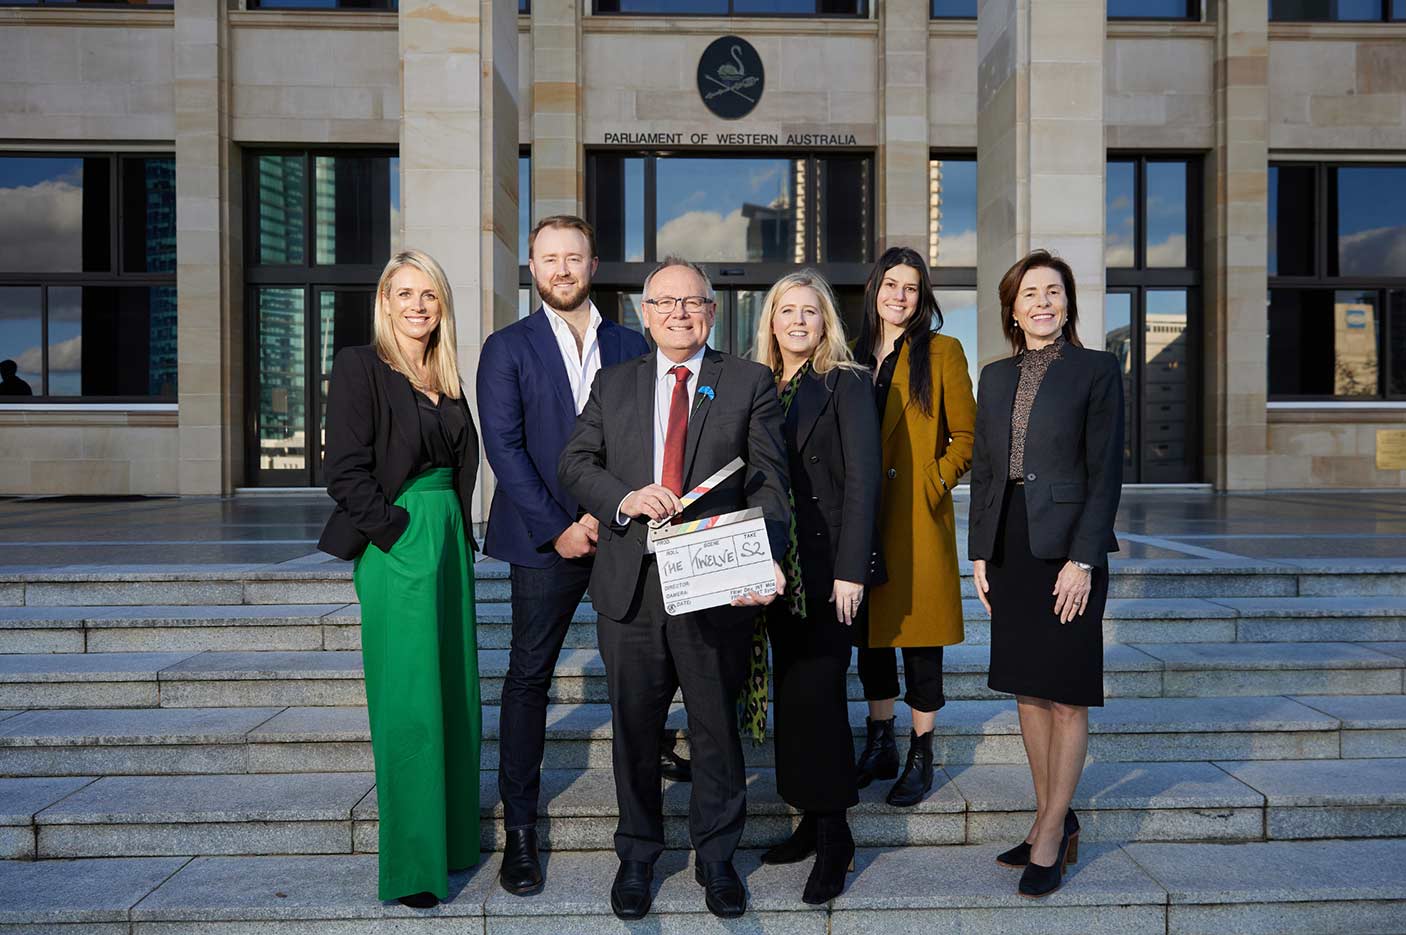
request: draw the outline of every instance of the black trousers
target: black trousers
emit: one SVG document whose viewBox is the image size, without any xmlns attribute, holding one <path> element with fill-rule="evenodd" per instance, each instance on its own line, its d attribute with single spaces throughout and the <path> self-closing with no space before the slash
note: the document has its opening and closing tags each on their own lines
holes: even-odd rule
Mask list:
<svg viewBox="0 0 1406 935">
<path fill-rule="evenodd" d="M 750 617 L 733 612 L 735 620 L 721 624 L 696 614 L 671 617 L 664 612 L 657 567 L 650 556 L 627 619 L 614 620 L 600 614 L 598 621 L 599 644 L 606 670 L 613 725 L 613 768 L 619 814 L 615 845 L 619 859 L 654 862 L 664 848 L 659 740 L 675 691 L 682 686 L 692 755 L 692 780 L 689 827 L 696 858 L 704 862 L 730 860 L 740 840 L 746 816 L 746 784 L 737 717 L 737 698 L 747 676 L 751 641 Z"/>
<path fill-rule="evenodd" d="M 537 821 L 549 686 L 570 622 L 586 590 L 591 572 L 591 560 L 562 560 L 543 570 L 514 564 L 510 569 L 512 629 L 508 670 L 502 690 L 501 709 L 499 787 L 507 830 L 535 827 Z"/>
<path fill-rule="evenodd" d="M 905 703 L 915 710 L 927 713 L 935 712 L 944 706 L 946 701 L 943 689 L 943 646 L 929 647 L 902 647 L 907 692 L 903 695 Z M 866 700 L 884 700 L 899 696 L 896 650 L 891 648 L 870 648 L 861 646 L 858 650 L 858 672 Z"/>
<path fill-rule="evenodd" d="M 847 677 L 851 653 L 850 629 L 835 619 L 834 605 L 827 602 L 808 607 L 808 616 L 799 619 L 788 612 L 780 599 L 766 610 L 768 636 L 772 646 L 776 773 L 778 792 L 790 806 L 804 811 L 833 812 L 844 810 L 858 803 L 853 738 L 848 716 Z M 808 596 L 818 591 L 807 588 Z"/>
</svg>

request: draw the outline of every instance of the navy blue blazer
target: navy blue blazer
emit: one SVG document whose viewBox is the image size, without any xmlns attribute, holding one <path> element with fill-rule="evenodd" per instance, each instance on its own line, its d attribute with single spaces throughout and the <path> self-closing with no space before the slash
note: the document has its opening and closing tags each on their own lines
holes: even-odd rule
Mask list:
<svg viewBox="0 0 1406 935">
<path fill-rule="evenodd" d="M 540 307 L 533 314 L 491 334 L 482 348 L 477 375 L 477 397 L 485 454 L 498 482 L 492 500 L 483 550 L 490 556 L 515 564 L 544 569 L 559 560 L 552 541 L 577 518 L 578 503 L 558 480 L 558 461 L 575 424 L 577 416 L 566 369 L 554 333 L 544 311 Z M 643 335 L 605 319 L 597 331 L 602 369 L 650 352 Z"/>
</svg>

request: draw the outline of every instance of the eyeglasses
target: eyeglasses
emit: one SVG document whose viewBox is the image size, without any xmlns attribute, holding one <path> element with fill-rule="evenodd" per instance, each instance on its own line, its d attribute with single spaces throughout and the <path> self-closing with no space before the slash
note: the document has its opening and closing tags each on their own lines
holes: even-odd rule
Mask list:
<svg viewBox="0 0 1406 935">
<path fill-rule="evenodd" d="M 671 296 L 663 296 L 644 300 L 645 304 L 652 305 L 656 311 L 665 314 L 671 314 L 682 304 L 684 311 L 690 314 L 698 314 L 713 304 L 713 300 L 703 296 L 688 296 L 680 298 Z"/>
</svg>

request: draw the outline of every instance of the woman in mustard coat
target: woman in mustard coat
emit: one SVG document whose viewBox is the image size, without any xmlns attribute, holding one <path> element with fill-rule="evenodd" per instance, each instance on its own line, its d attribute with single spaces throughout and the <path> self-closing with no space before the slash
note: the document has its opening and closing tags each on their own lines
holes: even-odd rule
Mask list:
<svg viewBox="0 0 1406 935">
<path fill-rule="evenodd" d="M 943 647 L 964 640 L 952 490 L 972 462 L 975 404 L 965 356 L 959 341 L 941 334 L 942 318 L 923 258 L 912 249 L 895 247 L 882 254 L 866 284 L 864 316 L 855 357 L 872 368 L 877 409 L 881 420 L 882 488 L 879 516 L 879 550 L 888 576 L 870 591 L 866 625 L 856 627 L 859 673 L 868 707 L 866 746 L 857 765 L 861 789 L 874 780 L 898 777 L 898 759 L 894 733 L 894 704 L 899 693 L 896 650 L 903 651 L 906 688 L 904 699 L 911 709 L 913 726 L 905 769 L 886 797 L 891 806 L 914 806 L 928 793 L 933 781 L 932 733 L 936 712 L 945 704 L 942 669 Z"/>
</svg>

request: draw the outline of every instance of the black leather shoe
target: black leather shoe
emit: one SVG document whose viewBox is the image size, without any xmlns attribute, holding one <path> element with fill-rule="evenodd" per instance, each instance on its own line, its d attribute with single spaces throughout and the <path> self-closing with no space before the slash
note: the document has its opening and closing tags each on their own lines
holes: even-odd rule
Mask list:
<svg viewBox="0 0 1406 935">
<path fill-rule="evenodd" d="M 1022 842 L 1016 846 L 996 856 L 996 862 L 1001 865 L 1014 868 L 1022 868 L 1028 864 L 1031 850 L 1030 842 Z M 1065 825 L 1065 832 L 1070 834 L 1074 845 L 1071 849 L 1070 856 L 1067 863 L 1077 863 L 1077 836 L 1079 829 L 1079 824 L 1075 811 L 1071 809 L 1066 812 Z"/>
<path fill-rule="evenodd" d="M 821 815 L 817 822 L 816 859 L 803 890 L 803 902 L 813 905 L 824 905 L 843 892 L 847 873 L 854 869 L 855 844 L 844 812 Z"/>
<path fill-rule="evenodd" d="M 622 860 L 612 886 L 610 899 L 612 911 L 618 918 L 628 921 L 642 919 L 647 915 L 652 903 L 652 891 L 653 865 L 649 862 Z"/>
<path fill-rule="evenodd" d="M 726 919 L 741 917 L 746 912 L 747 898 L 746 889 L 730 861 L 700 863 L 695 860 L 695 879 L 705 890 L 705 903 L 709 911 L 716 916 Z"/>
<path fill-rule="evenodd" d="M 1072 836 L 1066 824 L 1055 862 L 1052 866 L 1044 866 L 1031 862 L 1026 865 L 1018 885 L 1018 895 L 1028 898 L 1037 898 L 1045 896 L 1057 890 L 1062 884 L 1063 873 L 1071 851 L 1071 841 L 1077 842 L 1077 830 Z"/>
<path fill-rule="evenodd" d="M 874 720 L 866 717 L 866 745 L 856 763 L 857 781 L 857 788 L 865 788 L 875 779 L 894 779 L 898 774 L 899 764 L 894 735 L 894 719 Z"/>
<path fill-rule="evenodd" d="M 543 888 L 544 878 L 540 863 L 536 828 L 524 828 L 508 830 L 506 843 L 500 870 L 500 882 L 504 890 L 514 895 L 524 896 L 539 892 Z"/>
<path fill-rule="evenodd" d="M 672 750 L 661 750 L 660 757 L 660 769 L 662 777 L 677 782 L 691 782 L 692 777 L 690 760 L 684 758 Z"/>
<path fill-rule="evenodd" d="M 761 863 L 770 865 L 796 863 L 805 859 L 815 852 L 817 836 L 815 813 L 806 812 L 793 833 L 788 839 L 772 847 L 761 855 Z"/>
<path fill-rule="evenodd" d="M 921 801 L 931 788 L 934 776 L 934 768 L 932 747 L 933 735 L 932 731 L 920 736 L 915 733 L 910 734 L 910 747 L 904 771 L 886 797 L 888 804 L 895 807 L 911 807 Z"/>
</svg>

